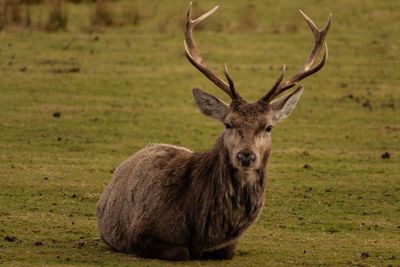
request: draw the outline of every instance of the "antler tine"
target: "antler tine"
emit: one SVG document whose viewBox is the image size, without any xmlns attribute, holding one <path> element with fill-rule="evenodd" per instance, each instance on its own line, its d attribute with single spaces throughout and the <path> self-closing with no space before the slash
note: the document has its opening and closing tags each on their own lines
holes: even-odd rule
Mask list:
<svg viewBox="0 0 400 267">
<path fill-rule="evenodd" d="M 291 88 L 297 84 L 298 82 L 307 77 L 319 71 L 325 64 L 328 57 L 328 47 L 326 42 L 325 44 L 325 48 L 323 56 L 321 60 L 318 64 L 311 68 L 305 69 L 305 67 L 300 71 L 294 75 L 287 81 L 279 86 L 279 91 L 281 91 L 279 94 L 284 91 Z M 312 60 L 314 61 L 317 56 Z"/>
<path fill-rule="evenodd" d="M 309 56 L 302 69 L 300 70 L 286 81 L 282 83 L 282 79 L 280 75 L 277 81 L 274 85 L 266 95 L 259 100 L 263 101 L 270 102 L 285 91 L 295 86 L 298 82 L 307 77 L 319 71 L 324 65 L 327 59 L 328 55 L 328 48 L 325 42 L 325 48 L 322 60 L 318 64 L 313 66 L 321 50 L 324 45 L 324 41 L 331 24 L 332 13 L 330 15 L 326 24 L 320 31 L 315 24 L 303 11 L 299 10 L 314 35 L 315 40 L 314 45 Z"/>
<path fill-rule="evenodd" d="M 227 64 L 224 64 L 224 73 L 228 81 L 230 90 L 235 100 L 236 99 L 241 99 L 240 95 L 237 93 L 235 88 L 233 80 L 231 76 L 228 71 Z"/>
<path fill-rule="evenodd" d="M 286 72 L 286 65 L 283 65 L 279 76 L 272 88 L 269 90 L 267 94 L 260 99 L 260 101 L 267 101 L 272 98 L 271 97 L 276 91 L 279 87 L 281 83 Z"/>
<path fill-rule="evenodd" d="M 192 2 L 190 2 L 189 5 L 187 16 L 188 16 L 187 19 L 191 21 L 193 25 L 193 28 L 208 17 L 214 13 L 219 7 L 218 5 L 213 8 L 207 12 L 196 19 L 194 20 L 192 20 L 191 16 L 192 6 Z"/>
<path fill-rule="evenodd" d="M 227 68 L 225 65 L 225 75 L 229 83 L 229 85 L 215 74 L 206 64 L 202 57 L 200 55 L 193 38 L 193 30 L 197 25 L 208 17 L 216 11 L 219 7 L 218 5 L 206 13 L 202 15 L 196 19 L 192 20 L 192 2 L 190 2 L 187 12 L 185 23 L 185 32 L 184 30 L 185 37 L 184 44 L 185 50 L 185 54 L 189 61 L 202 73 L 217 86 L 230 96 L 232 100 L 240 99 L 239 94 L 235 90 L 233 81 L 227 70 Z"/>
<path fill-rule="evenodd" d="M 330 27 L 332 14 L 330 14 L 328 20 L 326 24 L 322 30 L 319 30 L 313 21 L 301 10 L 299 10 L 305 20 L 313 33 L 315 38 L 315 43 L 311 53 L 309 57 L 304 66 L 304 69 L 308 69 L 312 66 L 316 59 L 323 45 L 324 40 L 327 33 Z"/>
</svg>

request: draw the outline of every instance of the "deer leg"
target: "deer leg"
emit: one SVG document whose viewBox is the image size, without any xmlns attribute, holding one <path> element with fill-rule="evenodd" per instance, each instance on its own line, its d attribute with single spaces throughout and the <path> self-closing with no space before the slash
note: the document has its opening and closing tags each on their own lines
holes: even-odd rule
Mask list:
<svg viewBox="0 0 400 267">
<path fill-rule="evenodd" d="M 140 237 L 140 241 L 133 245 L 133 250 L 138 256 L 146 258 L 152 258 L 163 259 L 167 260 L 180 261 L 189 260 L 190 256 L 188 248 L 184 246 L 180 245 L 171 244 L 155 238 L 148 236 Z"/>
<path fill-rule="evenodd" d="M 236 253 L 236 246 L 237 242 L 235 241 L 226 246 L 216 250 L 211 251 L 207 251 L 203 253 L 202 258 L 205 259 L 217 259 L 215 260 L 222 259 L 232 259 Z"/>
</svg>

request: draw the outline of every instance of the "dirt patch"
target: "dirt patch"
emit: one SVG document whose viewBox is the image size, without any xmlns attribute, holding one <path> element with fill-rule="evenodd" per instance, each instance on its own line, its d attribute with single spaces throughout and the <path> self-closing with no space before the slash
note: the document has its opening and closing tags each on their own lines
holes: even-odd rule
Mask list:
<svg viewBox="0 0 400 267">
<path fill-rule="evenodd" d="M 53 112 L 53 117 L 58 118 L 62 117 L 61 116 L 61 112 L 60 111 L 57 111 Z"/>
<path fill-rule="evenodd" d="M 363 107 L 370 110 L 371 112 L 372 108 L 372 105 L 369 99 L 366 99 L 362 104 Z"/>
<path fill-rule="evenodd" d="M 360 103 L 361 99 L 360 101 L 360 98 L 355 96 L 351 93 L 339 99 L 340 102 L 342 102 L 346 100 L 352 100 L 357 103 Z"/>
<path fill-rule="evenodd" d="M 4 237 L 4 240 L 10 242 L 15 242 L 19 240 L 14 236 L 10 236 L 8 235 Z"/>
<path fill-rule="evenodd" d="M 350 93 L 338 99 L 339 102 L 351 101 L 357 104 L 357 105 L 361 105 L 362 107 L 371 111 L 372 111 L 374 106 L 372 102 L 368 97 L 356 96 L 354 94 Z M 389 97 L 382 102 L 381 102 L 379 107 L 382 109 L 390 109 L 394 111 L 396 110 L 395 100 L 394 100 L 393 96 L 389 96 Z M 378 107 L 378 103 L 375 103 L 375 107 Z M 368 95 L 371 96 L 370 92 Z"/>
<path fill-rule="evenodd" d="M 371 111 L 372 111 L 373 107 L 371 102 L 370 99 L 357 96 L 356 96 L 351 93 L 344 96 L 338 100 L 340 102 L 351 101 L 359 105 L 360 103 L 362 107 L 367 109 Z"/>
<path fill-rule="evenodd" d="M 400 132 L 400 127 L 389 126 L 385 126 L 385 129 L 391 132 Z"/>
<path fill-rule="evenodd" d="M 70 67 L 72 68 L 68 68 L 56 69 L 52 70 L 53 73 L 58 74 L 75 73 L 79 73 L 80 71 L 80 67 Z"/>
<path fill-rule="evenodd" d="M 305 169 L 311 169 L 312 168 L 310 164 L 304 164 L 303 167 Z"/>
<path fill-rule="evenodd" d="M 84 247 L 85 245 L 85 241 L 81 240 L 77 243 L 77 248 L 80 249 Z"/>
<path fill-rule="evenodd" d="M 367 252 L 362 252 L 361 254 L 361 258 L 366 258 L 370 257 L 369 253 Z"/>
</svg>

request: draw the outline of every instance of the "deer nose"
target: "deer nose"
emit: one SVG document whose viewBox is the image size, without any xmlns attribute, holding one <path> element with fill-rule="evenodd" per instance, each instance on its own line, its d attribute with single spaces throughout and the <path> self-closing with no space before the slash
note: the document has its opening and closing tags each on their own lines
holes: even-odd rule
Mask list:
<svg viewBox="0 0 400 267">
<path fill-rule="evenodd" d="M 237 155 L 238 160 L 240 161 L 241 165 L 246 167 L 250 166 L 251 163 L 255 161 L 256 157 L 256 156 L 253 152 L 249 151 L 240 151 Z"/>
</svg>

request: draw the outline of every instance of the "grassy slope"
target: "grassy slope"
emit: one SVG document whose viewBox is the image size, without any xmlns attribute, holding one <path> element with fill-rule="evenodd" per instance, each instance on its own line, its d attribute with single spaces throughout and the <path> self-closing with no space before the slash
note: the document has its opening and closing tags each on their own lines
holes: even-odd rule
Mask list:
<svg viewBox="0 0 400 267">
<path fill-rule="evenodd" d="M 181 263 L 177 265 L 243 266 L 302 265 L 359 265 L 373 266 L 400 265 L 400 64 L 398 58 L 400 51 L 400 7 L 397 1 L 343 1 L 251 1 L 256 7 L 254 11 L 243 1 L 202 1 L 197 9 L 205 10 L 220 2 L 222 7 L 197 36 L 201 50 L 211 66 L 219 71 L 227 61 L 241 94 L 252 100 L 257 99 L 277 76 L 282 63 L 288 64 L 290 73 L 301 66 L 310 48 L 312 36 L 296 10 L 302 7 L 321 27 L 330 11 L 334 14 L 334 23 L 328 38 L 330 53 L 328 64 L 321 73 L 305 81 L 306 91 L 296 110 L 290 118 L 274 129 L 274 150 L 268 167 L 269 178 L 264 211 L 259 221 L 241 239 L 238 256 L 233 261 Z M 144 22 L 136 27 L 114 28 L 103 33 L 89 34 L 80 30 L 87 19 L 87 6 L 69 6 L 71 27 L 68 33 L 49 34 L 34 32 L 0 32 L 0 264 L 19 265 L 69 264 L 123 266 L 171 266 L 168 262 L 138 259 L 130 255 L 114 253 L 97 240 L 95 205 L 99 195 L 111 176 L 110 171 L 131 154 L 150 142 L 164 142 L 187 146 L 194 150 L 206 150 L 221 131 L 221 125 L 201 116 L 193 104 L 190 87 L 198 86 L 225 99 L 223 95 L 189 65 L 183 55 L 181 27 L 176 21 L 182 16 L 187 3 L 183 1 L 164 1 L 156 6 L 154 2 L 140 9 L 147 15 Z M 54 70 L 68 70 L 75 67 L 81 68 L 79 73 L 54 73 Z M 379 155 L 388 150 L 392 158 L 383 161 Z M 4 241 L 6 235 L 17 237 L 17 242 Z M 361 104 L 368 99 L 372 106 L 372 111 Z M 52 117 L 55 111 L 61 112 L 61 118 Z M 368 252 L 370 257 L 362 258 L 362 252 Z M 312 169 L 303 169 L 304 164 L 310 164 Z M 35 246 L 34 242 L 42 242 L 42 246 Z"/>
</svg>

